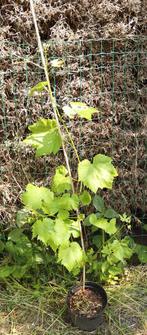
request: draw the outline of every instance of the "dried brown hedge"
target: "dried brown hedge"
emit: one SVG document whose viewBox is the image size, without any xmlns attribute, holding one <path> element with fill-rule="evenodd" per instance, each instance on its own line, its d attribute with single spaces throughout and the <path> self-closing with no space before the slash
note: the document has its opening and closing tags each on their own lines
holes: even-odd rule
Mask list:
<svg viewBox="0 0 147 335">
<path fill-rule="evenodd" d="M 147 77 L 146 54 L 147 40 L 141 38 L 146 32 L 147 1 L 133 0 L 112 1 L 104 0 L 47 1 L 36 1 L 36 10 L 40 32 L 43 41 L 50 40 L 49 57 L 65 57 L 65 69 L 52 73 L 52 83 L 54 87 L 56 82 L 57 99 L 59 106 L 72 99 L 80 99 L 101 109 L 101 113 L 90 123 L 76 120 L 68 123 L 80 153 L 81 158 L 91 157 L 98 152 L 106 153 L 112 156 L 119 171 L 119 177 L 112 192 L 104 192 L 105 198 L 120 211 L 134 211 L 138 208 L 145 212 L 146 208 L 145 188 L 146 166 L 146 127 L 147 123 L 146 114 L 147 101 L 145 81 Z M 29 149 L 24 148 L 19 141 L 27 134 L 27 125 L 40 116 L 50 116 L 52 113 L 48 106 L 46 97 L 28 99 L 27 94 L 28 87 L 44 78 L 43 70 L 32 63 L 39 63 L 39 58 L 36 46 L 36 39 L 29 6 L 29 1 L 9 1 L 1 0 L 1 57 L 2 79 L 2 111 L 1 115 L 2 127 L 1 135 L 2 143 L 0 147 L 1 155 L 1 217 L 3 222 L 12 222 L 17 209 L 20 205 L 19 197 L 27 182 L 35 179 L 38 184 L 48 183 L 56 165 L 62 162 L 62 151 L 57 158 L 51 157 L 34 160 L 34 153 Z M 72 152 L 69 148 L 73 171 L 75 168 L 75 159 Z M 113 37 L 118 39 L 114 41 L 108 39 Z M 103 42 L 96 40 L 103 37 Z M 96 41 L 88 41 L 92 39 Z"/>
</svg>

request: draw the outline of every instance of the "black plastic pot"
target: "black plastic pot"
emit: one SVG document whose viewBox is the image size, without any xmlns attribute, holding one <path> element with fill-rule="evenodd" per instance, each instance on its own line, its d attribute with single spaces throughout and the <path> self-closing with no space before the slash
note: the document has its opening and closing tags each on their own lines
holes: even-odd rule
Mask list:
<svg viewBox="0 0 147 335">
<path fill-rule="evenodd" d="M 104 319 L 104 308 L 106 307 L 107 301 L 107 295 L 105 291 L 102 286 L 95 284 L 97 283 L 90 282 L 86 282 L 85 288 L 88 289 L 89 289 L 99 296 L 101 296 L 102 302 L 102 307 L 94 317 L 89 317 L 84 315 L 80 315 L 80 311 L 79 314 L 78 316 L 78 314 L 71 311 L 70 304 L 71 298 L 78 290 L 82 288 L 82 286 L 80 285 L 72 287 L 69 291 L 67 298 L 68 315 L 69 319 L 73 326 L 75 326 L 80 329 L 83 330 L 88 331 L 92 331 L 96 329 L 102 323 Z"/>
</svg>

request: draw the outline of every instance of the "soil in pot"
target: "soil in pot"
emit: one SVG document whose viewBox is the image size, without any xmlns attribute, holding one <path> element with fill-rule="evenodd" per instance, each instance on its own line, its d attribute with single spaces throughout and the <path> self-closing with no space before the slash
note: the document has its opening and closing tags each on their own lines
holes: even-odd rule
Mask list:
<svg viewBox="0 0 147 335">
<path fill-rule="evenodd" d="M 97 294 L 93 291 L 88 288 L 82 289 L 84 288 L 80 288 L 79 290 L 74 293 L 75 294 L 71 296 L 70 301 L 70 306 L 71 312 L 80 316 L 86 316 L 87 318 L 91 318 L 96 316 L 102 308 L 103 305 L 102 298 L 101 296 Z"/>
</svg>

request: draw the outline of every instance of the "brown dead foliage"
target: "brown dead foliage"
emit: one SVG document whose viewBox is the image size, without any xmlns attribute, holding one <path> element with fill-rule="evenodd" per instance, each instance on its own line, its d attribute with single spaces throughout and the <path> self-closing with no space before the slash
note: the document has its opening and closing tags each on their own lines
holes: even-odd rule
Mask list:
<svg viewBox="0 0 147 335">
<path fill-rule="evenodd" d="M 41 1 L 37 0 L 35 4 L 39 27 L 43 42 L 49 40 L 48 57 L 60 57 L 65 59 L 65 67 L 51 73 L 52 87 L 56 88 L 57 103 L 61 106 L 71 100 L 81 100 L 100 109 L 99 115 L 94 117 L 90 124 L 76 119 L 72 122 L 66 121 L 75 141 L 81 158 L 90 158 L 97 153 L 104 153 L 112 156 L 115 164 L 118 168 L 119 175 L 112 192 L 104 191 L 104 195 L 108 203 L 114 206 L 117 210 L 131 212 L 138 208 L 145 212 L 146 208 L 145 200 L 146 154 L 146 127 L 147 123 L 146 112 L 147 102 L 145 81 L 147 77 L 146 55 L 147 39 L 143 38 L 146 32 L 146 1 L 137 0 L 107 1 L 109 0 Z M 28 89 L 45 77 L 40 63 L 33 23 L 28 1 L 19 0 L 15 1 L 1 0 L 1 69 L 2 107 L 0 118 L 2 125 L 0 134 L 1 142 L 0 150 L 1 160 L 1 218 L 3 222 L 14 222 L 15 214 L 20 205 L 19 197 L 26 184 L 35 180 L 38 184 L 48 184 L 57 164 L 63 163 L 62 151 L 58 157 L 43 158 L 35 160 L 33 151 L 25 147 L 20 141 L 26 136 L 28 125 L 41 116 L 46 117 L 52 116 L 52 111 L 47 97 L 44 93 L 41 97 L 28 98 Z M 76 163 L 73 151 L 68 147 L 73 172 L 76 167 Z"/>
<path fill-rule="evenodd" d="M 35 9 L 37 14 L 39 27 L 42 38 L 47 40 L 47 39 L 55 37 L 67 39 L 72 38 L 94 38 L 103 37 L 105 38 L 114 36 L 115 37 L 124 37 L 136 34 L 145 33 L 146 19 L 146 9 L 147 5 L 145 0 L 90 0 L 92 1 L 86 0 L 52 0 L 39 0 L 35 2 Z M 36 40 L 29 5 L 29 0 L 19 0 L 15 1 L 5 0 L 0 0 L 1 8 L 2 30 L 4 37 L 19 41 L 32 42 L 36 44 Z"/>
</svg>

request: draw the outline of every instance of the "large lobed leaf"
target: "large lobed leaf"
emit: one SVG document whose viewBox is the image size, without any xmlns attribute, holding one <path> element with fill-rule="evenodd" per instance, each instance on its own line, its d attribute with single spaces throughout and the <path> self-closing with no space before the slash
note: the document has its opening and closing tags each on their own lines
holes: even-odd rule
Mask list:
<svg viewBox="0 0 147 335">
<path fill-rule="evenodd" d="M 81 268 L 83 264 L 84 257 L 83 256 L 83 252 L 80 246 L 77 242 L 72 242 L 67 246 L 61 246 L 59 249 L 58 258 L 62 265 L 64 265 L 67 269 L 68 271 L 72 271 L 76 268 Z"/>
<path fill-rule="evenodd" d="M 36 147 L 36 156 L 39 157 L 48 154 L 52 154 L 50 153 L 56 154 L 59 150 L 62 144 L 60 135 L 58 129 L 57 125 L 56 120 L 44 119 L 43 118 L 38 121 L 29 127 L 29 130 L 33 133 L 27 137 L 24 141 L 25 144 L 32 145 L 35 149 Z"/>
<path fill-rule="evenodd" d="M 115 234 L 117 230 L 116 223 L 116 218 L 114 218 L 109 221 L 105 218 L 101 217 L 103 218 L 96 218 L 98 217 L 94 214 L 91 214 L 89 217 L 89 219 L 90 223 L 98 228 L 99 228 L 103 230 L 110 235 Z"/>
<path fill-rule="evenodd" d="M 53 220 L 49 218 L 45 218 L 42 220 L 37 220 L 32 227 L 33 237 L 36 237 L 46 245 L 48 245 L 54 250 L 52 251 L 56 251 L 59 246 L 62 245 L 67 245 L 71 234 L 70 230 L 70 226 L 64 222 L 65 221 L 59 219 Z"/>
<path fill-rule="evenodd" d="M 106 256 L 107 254 L 107 260 L 111 263 L 113 264 L 113 261 L 124 261 L 124 259 L 128 259 L 132 256 L 133 252 L 133 250 L 131 246 L 130 247 L 130 242 L 128 238 L 126 236 L 125 238 L 121 240 L 116 240 L 118 239 L 113 240 L 113 242 L 111 242 L 111 241 L 106 244 L 106 246 L 104 246 L 102 250 L 102 254 Z"/>
<path fill-rule="evenodd" d="M 71 195 L 68 193 L 66 193 L 61 196 L 55 197 L 53 192 L 49 189 L 46 187 L 39 187 L 32 184 L 28 184 L 26 188 L 26 191 L 22 194 L 21 199 L 26 208 L 30 210 L 43 210 L 44 213 L 52 216 L 56 214 L 56 213 L 60 213 L 60 217 L 63 216 L 68 217 L 68 211 L 78 209 L 79 203 L 79 199 L 77 195 L 75 194 Z"/>
<path fill-rule="evenodd" d="M 104 188 L 112 189 L 112 185 L 114 178 L 118 175 L 117 172 L 112 163 L 112 159 L 110 157 L 100 154 L 99 154 L 94 157 L 92 164 L 90 161 L 86 159 L 80 162 L 78 166 L 78 175 L 79 181 L 80 181 L 92 191 L 96 193 L 98 189 L 99 188 L 103 189 Z"/>
<path fill-rule="evenodd" d="M 51 205 L 53 202 L 54 198 L 54 194 L 48 188 L 44 187 L 39 187 L 32 184 L 28 184 L 26 188 L 26 192 L 23 193 L 21 197 L 21 199 L 24 205 L 31 210 L 42 209 L 43 203 L 48 203 L 46 204 Z"/>
<path fill-rule="evenodd" d="M 37 237 L 38 239 L 38 240 L 42 241 L 45 245 L 47 245 L 49 240 L 50 235 L 54 230 L 54 221 L 52 219 L 48 218 L 44 218 L 43 220 L 38 220 L 33 224 L 32 228 L 33 238 Z"/>
</svg>

